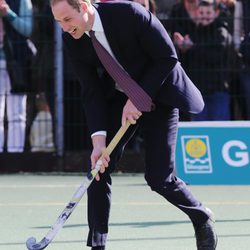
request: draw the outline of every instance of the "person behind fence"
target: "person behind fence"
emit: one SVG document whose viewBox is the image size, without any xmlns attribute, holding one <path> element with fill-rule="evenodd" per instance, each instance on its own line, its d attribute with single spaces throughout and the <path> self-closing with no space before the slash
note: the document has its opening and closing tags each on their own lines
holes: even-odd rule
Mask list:
<svg viewBox="0 0 250 250">
<path fill-rule="evenodd" d="M 31 126 L 29 138 L 30 142 L 30 148 L 31 152 L 51 152 L 55 151 L 55 149 L 53 139 L 53 129 L 52 118 L 48 104 L 44 93 L 41 93 L 36 95 L 36 112 L 37 112 L 34 120 L 33 121 Z"/>
<path fill-rule="evenodd" d="M 176 3 L 173 7 L 171 11 L 170 18 L 170 31 L 172 39 L 179 53 L 180 59 L 185 68 L 187 66 L 185 63 L 185 56 L 182 55 L 193 45 L 191 40 L 190 39 L 190 34 L 194 33 L 196 28 L 198 19 L 197 15 L 198 7 L 199 0 L 183 0 L 180 2 Z"/>
<path fill-rule="evenodd" d="M 234 42 L 236 50 L 239 51 L 242 57 L 243 65 L 240 72 L 240 96 L 243 100 L 243 116 L 245 120 L 250 120 L 250 18 L 250 2 L 243 0 L 238 0 L 236 4 L 235 10 L 234 23 Z"/>
<path fill-rule="evenodd" d="M 0 19 L 1 23 L 0 28 L 1 37 L 0 58 L 0 140 L 0 151 L 2 152 L 4 148 L 5 134 L 4 127 L 5 107 L 6 105 L 6 109 L 8 130 L 7 135 L 7 152 L 23 152 L 25 141 L 26 115 L 26 101 L 27 97 L 26 93 L 26 88 L 29 82 L 29 76 L 28 69 L 31 57 L 34 52 L 31 41 L 30 43 L 27 38 L 32 34 L 32 4 L 30 0 L 0 0 Z"/>
<path fill-rule="evenodd" d="M 189 69 L 188 68 L 188 63 L 186 62 L 185 53 L 194 45 L 190 37 L 195 31 L 198 24 L 198 15 L 197 17 L 198 10 L 198 6 L 199 0 L 183 0 L 176 3 L 173 7 L 170 14 L 170 34 L 174 44 L 177 50 L 179 58 L 185 70 Z"/>
<path fill-rule="evenodd" d="M 127 142 L 133 135 L 138 126 L 143 133 L 145 145 L 145 178 L 151 189 L 159 194 L 187 215 L 192 222 L 195 230 L 197 249 L 204 249 L 211 250 L 216 248 L 217 240 L 212 212 L 196 199 L 183 181 L 173 174 L 175 166 L 175 151 L 178 122 L 178 109 L 188 112 L 199 112 L 203 109 L 204 103 L 200 92 L 188 77 L 178 61 L 174 46 L 167 32 L 157 17 L 137 3 L 126 1 L 114 1 L 92 4 L 87 0 L 51 0 L 52 11 L 55 18 L 64 31 L 63 37 L 65 46 L 82 88 L 82 99 L 93 146 L 90 158 L 91 164 L 93 168 L 107 145 L 121 126 L 125 126 L 127 121 L 133 124 L 128 130 L 110 156 L 104 154 L 102 158 L 102 164 L 100 172 L 92 183 L 88 190 L 88 216 L 89 230 L 87 245 L 94 250 L 105 250 L 108 232 L 108 225 L 111 203 L 111 191 L 112 181 L 111 176 Z M 104 67 L 115 81 L 104 82 L 97 73 L 97 67 Z"/>
<path fill-rule="evenodd" d="M 198 8 L 198 4 L 199 0 L 182 0 L 173 5 L 173 7 L 170 13 L 169 22 L 169 31 L 174 44 L 178 54 L 179 59 L 184 69 L 188 72 L 189 66 L 188 61 L 186 56 L 186 52 L 193 46 L 193 42 L 190 38 L 193 33 L 195 32 L 197 24 L 198 19 L 197 14 Z M 180 112 L 180 120 L 190 120 L 190 114 L 187 114 Z"/>
<path fill-rule="evenodd" d="M 51 136 L 50 131 L 50 126 L 51 122 L 50 118 L 52 118 L 52 122 L 53 144 L 55 144 L 55 81 L 54 77 L 55 73 L 55 50 L 54 27 L 54 19 L 50 7 L 49 0 L 32 0 L 33 6 L 34 26 L 32 35 L 32 39 L 37 49 L 37 53 L 32 62 L 32 80 L 36 94 L 37 95 L 33 95 L 33 113 L 34 121 L 32 118 L 31 126 L 34 129 L 31 128 L 30 142 L 33 146 L 31 146 L 31 151 L 36 151 L 35 148 L 38 150 L 39 147 L 34 147 L 34 143 L 36 140 L 38 142 L 39 135 L 38 122 L 43 117 L 48 117 L 48 122 L 49 126 L 46 130 L 49 132 L 47 136 L 48 138 Z M 40 142 L 45 145 L 45 139 L 46 137 L 44 133 Z M 45 128 L 44 126 L 46 122 L 44 121 L 42 127 Z M 37 131 L 37 136 L 33 133 Z M 46 107 L 46 103 L 48 104 L 48 108 Z M 47 59 L 49 54 L 49 60 Z M 39 113 L 40 110 L 43 113 Z M 44 147 L 40 147 L 41 150 Z M 50 149 L 48 147 L 48 152 Z"/>
<path fill-rule="evenodd" d="M 185 54 L 186 60 L 188 64 L 188 70 L 190 77 L 196 84 L 202 93 L 205 101 L 205 107 L 201 113 L 192 115 L 192 120 L 199 121 L 203 121 L 230 120 L 231 116 L 230 104 L 229 81 L 230 83 L 229 64 L 229 58 L 232 41 L 232 37 L 224 23 L 220 20 L 219 16 L 220 12 L 217 5 L 215 5 L 213 0 L 201 0 L 199 4 L 198 13 L 198 25 L 195 30 L 189 37 L 193 44 Z"/>
<path fill-rule="evenodd" d="M 234 14 L 236 2 L 236 0 L 215 0 L 215 5 L 219 7 L 218 8 L 220 11 L 219 17 L 222 22 L 226 23 L 227 26 L 230 33 L 233 34 L 234 26 Z"/>
</svg>

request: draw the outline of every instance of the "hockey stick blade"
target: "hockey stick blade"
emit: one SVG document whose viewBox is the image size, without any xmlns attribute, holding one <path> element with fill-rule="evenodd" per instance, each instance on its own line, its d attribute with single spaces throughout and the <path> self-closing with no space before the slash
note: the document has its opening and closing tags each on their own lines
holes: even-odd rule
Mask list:
<svg viewBox="0 0 250 250">
<path fill-rule="evenodd" d="M 51 228 L 46 235 L 40 242 L 36 243 L 36 238 L 32 237 L 28 238 L 26 242 L 26 247 L 30 250 L 41 250 L 46 248 L 51 242 L 54 238 L 58 232 L 63 226 L 66 221 L 74 210 L 81 199 L 96 176 L 99 171 L 102 164 L 102 163 L 101 159 L 103 154 L 97 162 L 95 168 L 90 171 L 87 175 L 84 182 L 83 182 L 77 190 L 68 204 L 57 219 L 53 226 Z M 130 124 L 128 121 L 125 127 L 121 127 L 107 147 L 104 153 L 110 155 L 120 140 L 127 130 L 129 128 Z"/>
<path fill-rule="evenodd" d="M 31 250 L 35 250 L 40 249 L 38 250 L 44 249 L 46 248 L 49 243 L 50 243 L 48 239 L 44 238 L 40 241 L 42 242 L 36 243 L 36 239 L 34 237 L 30 237 L 26 242 L 26 244 L 27 248 Z"/>
</svg>

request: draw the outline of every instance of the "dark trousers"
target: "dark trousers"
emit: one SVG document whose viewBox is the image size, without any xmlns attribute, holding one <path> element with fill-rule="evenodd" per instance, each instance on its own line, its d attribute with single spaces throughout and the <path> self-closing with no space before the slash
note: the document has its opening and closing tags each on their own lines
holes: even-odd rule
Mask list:
<svg viewBox="0 0 250 250">
<path fill-rule="evenodd" d="M 152 190 L 158 193 L 175 206 L 180 209 L 188 215 L 193 223 L 200 224 L 206 221 L 210 217 L 205 208 L 191 193 L 184 182 L 173 174 L 175 166 L 175 153 L 178 119 L 179 119 L 178 110 L 156 103 L 156 107 L 154 111 L 143 114 L 137 124 L 129 128 L 119 144 L 111 155 L 111 160 L 108 168 L 103 175 L 102 173 L 100 182 L 94 181 L 88 189 L 88 213 L 89 233 L 87 243 L 88 246 L 101 246 L 106 244 L 108 229 L 108 222 L 111 203 L 111 184 L 112 186 L 111 174 L 115 169 L 116 164 L 120 157 L 126 143 L 134 133 L 139 126 L 144 136 L 145 154 L 145 179 Z M 108 133 L 108 141 L 113 137 L 121 125 L 121 119 L 122 109 L 126 101 L 120 94 L 110 101 L 110 127 Z"/>
</svg>

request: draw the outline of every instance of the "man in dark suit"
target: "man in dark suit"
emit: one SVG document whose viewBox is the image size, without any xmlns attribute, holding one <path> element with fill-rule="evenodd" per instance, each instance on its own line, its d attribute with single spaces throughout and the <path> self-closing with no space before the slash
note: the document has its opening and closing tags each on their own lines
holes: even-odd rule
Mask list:
<svg viewBox="0 0 250 250">
<path fill-rule="evenodd" d="M 111 201 L 111 174 L 114 170 L 118 160 L 126 143 L 139 126 L 144 135 L 145 149 L 145 179 L 152 190 L 158 193 L 189 216 L 194 226 L 198 250 L 211 250 L 216 248 L 217 238 L 213 225 L 212 212 L 201 204 L 190 192 L 183 181 L 173 174 L 175 166 L 175 151 L 178 121 L 178 110 L 194 113 L 198 113 L 203 109 L 204 103 L 199 91 L 184 72 L 179 62 L 173 45 L 166 31 L 157 18 L 139 4 L 125 1 L 121 2 L 115 1 L 91 5 L 87 0 L 51 0 L 52 11 L 54 16 L 64 31 L 63 37 L 66 49 L 82 87 L 82 98 L 93 145 L 91 157 L 91 163 L 93 167 L 108 143 L 121 125 L 125 125 L 127 120 L 133 124 L 126 133 L 110 157 L 106 156 L 102 158 L 103 165 L 98 176 L 88 190 L 88 212 L 89 232 L 87 244 L 94 250 L 105 249 L 108 230 L 108 223 Z M 105 70 L 96 53 L 89 36 L 89 31 L 94 31 L 97 39 L 147 94 L 152 99 L 154 108 L 148 112 L 141 112 L 124 93 L 117 82 L 112 81 Z"/>
</svg>

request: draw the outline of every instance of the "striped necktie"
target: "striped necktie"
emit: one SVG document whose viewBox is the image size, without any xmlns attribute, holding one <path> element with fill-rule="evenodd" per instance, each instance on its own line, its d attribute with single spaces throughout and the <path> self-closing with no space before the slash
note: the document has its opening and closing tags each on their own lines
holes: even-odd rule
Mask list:
<svg viewBox="0 0 250 250">
<path fill-rule="evenodd" d="M 115 81 L 128 97 L 130 100 L 136 107 L 139 111 L 144 112 L 148 112 L 152 110 L 152 106 L 153 106 L 151 97 L 132 79 L 129 75 L 115 60 L 110 54 L 102 45 L 97 39 L 95 36 L 94 31 L 90 31 L 89 33 L 95 50 L 100 60 L 107 71 L 113 79 Z"/>
</svg>

